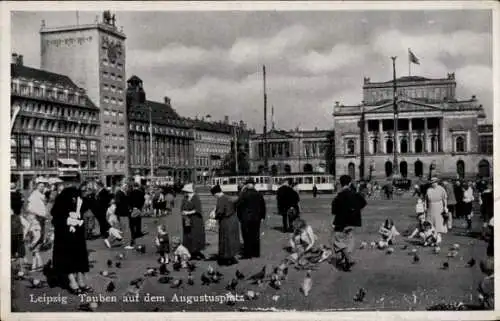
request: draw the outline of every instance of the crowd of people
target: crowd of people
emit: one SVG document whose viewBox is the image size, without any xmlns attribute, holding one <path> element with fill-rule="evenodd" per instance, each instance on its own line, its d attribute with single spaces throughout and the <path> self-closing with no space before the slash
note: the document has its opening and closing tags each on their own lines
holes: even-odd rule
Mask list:
<svg viewBox="0 0 500 321">
<path fill-rule="evenodd" d="M 58 284 L 67 288 L 71 293 L 80 294 L 91 290 L 85 282 L 85 275 L 89 270 L 87 239 L 101 237 L 107 247 L 123 246 L 128 250 L 136 248 L 138 239 L 147 234 L 142 228 L 142 216 L 158 217 L 155 241 L 160 263 L 167 264 L 172 261 L 182 267 L 187 266 L 191 260 L 205 260 L 205 253 L 207 223 L 212 223 L 218 229 L 218 251 L 216 259 L 219 265 L 235 265 L 239 260 L 260 257 L 261 224 L 266 218 L 267 209 L 263 195 L 256 190 L 254 181 L 249 178 L 241 188 L 235 200 L 224 194 L 218 185 L 212 187 L 210 193 L 216 198 L 216 207 L 211 211 L 208 221 L 204 220 L 202 203 L 192 184 L 185 184 L 181 190 L 184 196 L 180 205 L 180 212 L 182 216 L 182 237 L 170 236 L 166 225 L 161 217 L 172 213 L 175 204 L 176 194 L 173 188 L 156 186 L 145 186 L 125 180 L 113 191 L 107 188 L 99 181 L 82 183 L 78 186 L 62 183 L 48 187 L 43 183 L 39 183 L 26 201 L 15 185 L 11 184 L 12 242 L 12 257 L 22 268 L 27 262 L 27 256 L 31 257 L 31 270 L 37 271 L 47 267 L 39 252 L 52 247 L 51 273 L 55 275 Z M 351 180 L 350 176 L 344 175 L 339 178 L 340 187 L 331 204 L 333 234 L 330 247 L 318 246 L 314 231 L 301 215 L 299 191 L 291 180 L 284 180 L 276 193 L 277 209 L 282 218 L 282 232 L 289 234 L 289 262 L 297 262 L 320 253 L 322 262 L 331 255 L 343 270 L 350 271 L 354 265 L 353 254 L 355 247 L 355 229 L 362 226 L 362 210 L 367 204 L 363 190 Z M 471 229 L 474 195 L 479 195 L 480 210 L 484 224 L 484 237 L 488 239 L 487 256 L 493 257 L 493 194 L 491 182 L 477 188 L 469 183 L 441 181 L 434 176 L 428 183 L 415 186 L 416 208 L 416 228 L 408 230 L 408 239 L 417 239 L 421 245 L 438 247 L 446 234 L 458 220 L 464 219 L 468 230 Z M 380 241 L 375 245 L 382 249 L 389 248 L 400 235 L 392 219 L 387 219 L 378 230 Z M 129 230 L 129 239 L 125 242 L 123 230 L 126 225 Z M 96 221 L 99 227 L 99 235 L 94 235 Z"/>
</svg>

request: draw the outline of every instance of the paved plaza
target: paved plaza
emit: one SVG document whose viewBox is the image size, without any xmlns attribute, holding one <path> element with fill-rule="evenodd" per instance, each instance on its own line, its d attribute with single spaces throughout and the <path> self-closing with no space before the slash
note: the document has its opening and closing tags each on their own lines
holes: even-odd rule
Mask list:
<svg viewBox="0 0 500 321">
<path fill-rule="evenodd" d="M 275 214 L 276 208 L 274 197 L 267 197 L 268 217 L 262 229 L 262 257 L 258 259 L 242 260 L 236 266 L 219 268 L 215 262 L 205 261 L 197 263 L 197 270 L 193 273 L 195 285 L 186 284 L 187 271 L 171 272 L 171 276 L 184 279 L 184 285 L 178 289 L 172 289 L 169 284 L 160 284 L 156 276 L 147 279 L 140 293 L 140 302 L 122 303 L 121 299 L 132 279 L 142 276 L 148 267 L 158 267 L 153 244 L 156 218 L 144 218 L 144 227 L 149 233 L 140 240 L 140 244 L 146 245 L 147 253 L 143 254 L 118 248 L 107 249 L 101 240 L 88 241 L 88 246 L 93 267 L 88 275 L 89 283 L 95 290 L 94 294 L 118 299 L 116 303 L 102 303 L 96 310 L 100 312 L 123 311 L 222 311 L 270 309 L 303 310 L 351 309 L 358 310 L 421 310 L 440 302 L 470 302 L 476 299 L 475 289 L 482 276 L 477 264 L 472 268 L 466 267 L 466 262 L 473 257 L 478 261 L 486 256 L 486 242 L 463 235 L 464 231 L 460 221 L 452 232 L 444 236 L 442 251 L 438 256 L 429 248 L 417 247 L 421 260 L 415 264 L 408 252 L 415 247 L 401 239 L 394 247 L 395 251 L 391 256 L 384 251 L 369 248 L 356 250 L 354 257 L 357 262 L 352 272 L 344 272 L 325 262 L 312 272 L 313 287 L 309 296 L 305 297 L 298 291 L 306 272 L 292 268 L 279 291 L 268 286 L 261 288 L 246 281 L 240 281 L 236 293 L 242 293 L 252 290 L 261 293 L 257 299 L 238 302 L 234 305 L 214 303 L 192 303 L 174 302 L 184 296 L 224 295 L 228 292 L 225 288 L 234 276 L 237 269 L 247 276 L 257 273 L 265 264 L 270 269 L 278 264 L 287 254 L 283 249 L 287 244 L 288 237 L 280 231 L 281 217 Z M 362 241 L 372 242 L 378 239 L 378 228 L 385 218 L 392 218 L 402 233 L 414 223 L 414 201 L 408 196 L 393 200 L 371 200 L 363 213 L 363 227 L 357 231 L 357 245 Z M 67 291 L 55 288 L 30 289 L 27 281 L 14 281 L 13 286 L 16 292 L 13 300 L 19 311 L 76 311 L 80 303 L 80 298 L 70 295 Z M 316 200 L 309 195 L 302 195 L 303 216 L 318 235 L 320 244 L 329 244 L 331 223 L 330 206 L 332 195 L 320 195 Z M 107 293 L 105 289 L 109 279 L 99 275 L 100 271 L 107 270 L 106 263 L 108 259 L 115 261 L 118 253 L 126 253 L 120 269 L 114 268 L 108 269 L 117 273 L 115 292 Z M 210 264 L 224 274 L 224 278 L 219 284 L 201 285 L 200 277 Z M 173 215 L 163 218 L 172 236 L 181 235 L 181 221 L 177 207 Z M 448 248 L 455 243 L 460 245 L 459 255 L 449 260 L 449 270 L 442 270 L 441 266 L 447 259 Z M 205 252 L 209 255 L 217 253 L 217 233 L 207 232 L 208 247 Z M 34 298 L 42 296 L 66 297 L 67 303 L 34 303 Z M 202 200 L 205 214 L 215 206 L 214 199 L 203 195 Z M 354 302 L 353 298 L 361 287 L 367 290 L 364 302 Z M 145 302 L 147 294 L 166 301 L 161 303 Z M 474 222 L 474 229 L 479 231 L 480 223 L 477 215 Z M 402 250 L 403 244 L 409 244 L 408 249 Z"/>
</svg>

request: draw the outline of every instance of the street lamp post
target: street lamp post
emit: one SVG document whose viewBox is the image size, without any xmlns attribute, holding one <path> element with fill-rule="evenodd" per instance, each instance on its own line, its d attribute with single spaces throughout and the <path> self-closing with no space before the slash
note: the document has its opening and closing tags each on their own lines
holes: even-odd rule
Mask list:
<svg viewBox="0 0 500 321">
<path fill-rule="evenodd" d="M 360 130 L 360 158 L 359 173 L 360 181 L 365 179 L 365 116 L 364 101 L 361 106 L 361 116 L 359 124 Z"/>
<path fill-rule="evenodd" d="M 397 57 L 393 56 L 395 57 L 391 57 L 393 66 L 393 104 L 394 122 L 393 153 L 393 175 L 397 175 L 398 171 L 398 154 L 397 150 L 398 142 L 398 115 L 397 94 L 396 73 L 396 69 L 395 62 Z"/>
<path fill-rule="evenodd" d="M 373 172 L 375 169 L 375 163 L 373 159 L 370 161 L 369 172 L 369 181 L 373 180 L 372 179 Z"/>
<path fill-rule="evenodd" d="M 239 172 L 238 153 L 238 140 L 237 125 L 239 125 L 235 122 L 233 122 L 233 138 L 234 142 L 233 144 L 235 163 L 235 173 L 237 176 Z"/>
<path fill-rule="evenodd" d="M 152 114 L 152 108 L 150 104 L 149 107 L 149 125 L 150 153 L 150 173 L 151 185 L 152 183 L 152 182 L 154 174 L 154 164 L 153 159 L 154 155 L 153 148 L 153 133 Z"/>
</svg>

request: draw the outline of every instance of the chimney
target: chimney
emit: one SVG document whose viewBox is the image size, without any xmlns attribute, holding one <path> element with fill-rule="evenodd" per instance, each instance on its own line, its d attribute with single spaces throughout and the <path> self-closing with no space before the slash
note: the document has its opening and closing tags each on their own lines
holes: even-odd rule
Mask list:
<svg viewBox="0 0 500 321">
<path fill-rule="evenodd" d="M 229 124 L 229 116 L 225 115 L 227 116 L 224 116 L 224 124 Z"/>
<path fill-rule="evenodd" d="M 17 53 L 12 53 L 11 58 L 11 64 L 17 64 L 17 60 L 18 62 L 17 57 L 18 57 Z"/>
<path fill-rule="evenodd" d="M 17 59 L 16 64 L 20 66 L 23 66 L 23 55 L 18 55 Z"/>
<path fill-rule="evenodd" d="M 169 97 L 165 96 L 164 99 L 164 103 L 169 106 L 171 106 L 171 99 Z"/>
</svg>

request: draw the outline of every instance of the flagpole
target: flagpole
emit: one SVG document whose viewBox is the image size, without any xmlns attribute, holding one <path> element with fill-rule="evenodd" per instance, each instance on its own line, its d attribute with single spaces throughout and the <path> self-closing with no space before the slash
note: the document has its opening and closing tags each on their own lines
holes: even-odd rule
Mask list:
<svg viewBox="0 0 500 321">
<path fill-rule="evenodd" d="M 408 48 L 408 75 L 411 76 L 411 65 L 410 52 L 410 48 Z"/>
</svg>

